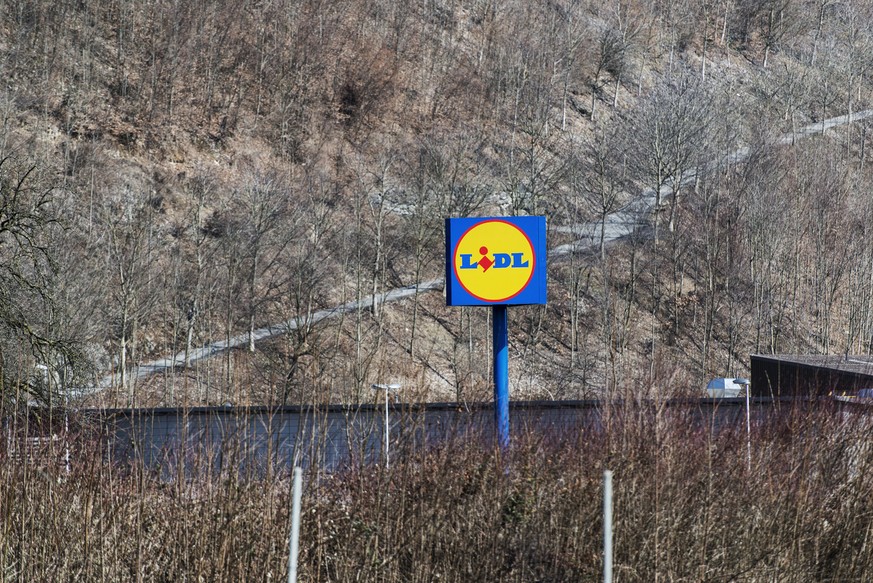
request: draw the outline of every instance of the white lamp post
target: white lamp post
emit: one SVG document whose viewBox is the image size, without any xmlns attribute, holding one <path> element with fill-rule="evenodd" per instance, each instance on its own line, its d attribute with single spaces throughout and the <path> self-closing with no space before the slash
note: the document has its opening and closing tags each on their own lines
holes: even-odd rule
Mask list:
<svg viewBox="0 0 873 583">
<path fill-rule="evenodd" d="M 747 468 L 750 472 L 751 466 L 751 449 L 750 426 L 750 380 L 743 378 L 736 378 L 733 382 L 739 385 L 744 386 L 745 390 L 746 406 L 747 442 Z"/>
<path fill-rule="evenodd" d="M 375 390 L 384 390 L 385 394 L 385 426 L 384 431 L 385 441 L 384 448 L 386 469 L 389 468 L 389 413 L 388 391 L 396 392 L 401 388 L 401 385 L 396 383 L 389 384 L 374 384 L 370 387 Z"/>
</svg>

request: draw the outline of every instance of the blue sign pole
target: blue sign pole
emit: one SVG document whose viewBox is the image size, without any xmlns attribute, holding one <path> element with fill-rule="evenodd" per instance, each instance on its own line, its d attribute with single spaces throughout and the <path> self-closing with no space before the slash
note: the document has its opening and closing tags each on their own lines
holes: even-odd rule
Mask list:
<svg viewBox="0 0 873 583">
<path fill-rule="evenodd" d="M 508 317 L 506 305 L 496 305 L 492 307 L 493 325 L 493 345 L 495 426 L 496 434 L 498 443 L 502 449 L 507 450 L 510 441 L 509 406 L 508 357 Z"/>
<path fill-rule="evenodd" d="M 547 282 L 546 273 L 546 221 L 544 216 L 515 216 L 511 217 L 470 217 L 446 219 L 446 303 L 450 306 L 491 306 L 493 318 L 493 362 L 495 417 L 495 435 L 501 449 L 508 449 L 510 442 L 508 362 L 507 305 L 541 305 L 546 303 Z"/>
</svg>

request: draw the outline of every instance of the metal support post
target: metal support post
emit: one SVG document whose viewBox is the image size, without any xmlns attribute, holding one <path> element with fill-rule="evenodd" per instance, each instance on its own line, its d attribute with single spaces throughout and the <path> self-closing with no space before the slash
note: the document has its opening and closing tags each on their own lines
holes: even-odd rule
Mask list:
<svg viewBox="0 0 873 583">
<path fill-rule="evenodd" d="M 604 491 L 603 506 L 603 571 L 604 583 L 612 583 L 612 566 L 613 568 L 612 545 L 613 541 L 612 524 L 613 499 L 612 492 L 612 472 L 609 470 L 605 470 L 603 476 L 603 487 Z"/>
<path fill-rule="evenodd" d="M 302 490 L 302 471 L 300 467 L 295 467 L 293 473 L 292 508 L 291 526 L 289 556 L 289 566 L 288 583 L 296 583 L 297 579 L 297 567 L 299 547 L 299 539 L 300 521 Z"/>
<path fill-rule="evenodd" d="M 508 361 L 508 324 L 507 307 L 503 305 L 494 305 L 493 310 L 493 341 L 494 363 L 494 391 L 495 425 L 496 435 L 499 446 L 504 450 L 509 447 L 510 439 L 509 406 Z"/>
</svg>

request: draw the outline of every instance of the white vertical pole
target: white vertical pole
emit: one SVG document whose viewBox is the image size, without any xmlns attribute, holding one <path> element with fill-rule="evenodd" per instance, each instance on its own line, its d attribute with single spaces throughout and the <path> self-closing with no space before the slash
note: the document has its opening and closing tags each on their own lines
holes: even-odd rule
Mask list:
<svg viewBox="0 0 873 583">
<path fill-rule="evenodd" d="M 398 391 L 401 387 L 401 385 L 394 383 L 390 384 L 372 384 L 371 388 L 375 390 L 385 390 L 385 406 L 384 437 L 384 447 L 383 452 L 386 470 L 389 468 L 389 444 L 390 440 L 389 409 L 389 402 L 388 391 Z"/>
<path fill-rule="evenodd" d="M 56 386 L 64 392 L 64 420 L 65 440 L 64 438 L 65 446 L 65 468 L 66 474 L 70 474 L 70 459 L 69 436 L 69 424 L 68 420 L 69 402 L 69 396 L 65 375 L 63 384 L 60 382 L 60 378 L 56 376 Z"/>
<path fill-rule="evenodd" d="M 65 394 L 64 428 L 65 433 L 64 437 L 65 449 L 64 461 L 65 459 L 65 473 L 70 475 L 70 459 L 69 436 L 68 412 L 67 410 L 68 406 L 66 402 L 67 398 Z"/>
<path fill-rule="evenodd" d="M 295 467 L 293 473 L 292 510 L 290 542 L 288 583 L 296 583 L 297 579 L 297 566 L 299 546 L 300 513 L 301 509 L 302 485 L 302 471 L 300 467 Z"/>
<path fill-rule="evenodd" d="M 746 411 L 747 433 L 747 471 L 751 471 L 751 448 L 750 425 L 750 385 L 746 383 Z"/>
<path fill-rule="evenodd" d="M 385 392 L 385 458 L 386 470 L 389 469 L 389 432 L 388 393 L 388 388 L 386 385 Z"/>
<path fill-rule="evenodd" d="M 612 527 L 612 512 L 613 508 L 612 491 L 612 472 L 609 470 L 605 470 L 603 476 L 603 486 L 604 490 L 603 507 L 603 532 L 604 536 L 603 549 L 603 569 L 604 583 L 612 583 L 612 566 L 613 561 L 612 552 L 612 544 L 613 540 Z"/>
</svg>

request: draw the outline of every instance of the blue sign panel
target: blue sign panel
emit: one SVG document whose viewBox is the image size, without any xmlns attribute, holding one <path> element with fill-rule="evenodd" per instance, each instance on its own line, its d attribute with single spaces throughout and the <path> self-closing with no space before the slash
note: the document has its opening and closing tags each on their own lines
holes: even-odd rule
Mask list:
<svg viewBox="0 0 873 583">
<path fill-rule="evenodd" d="M 546 228 L 545 217 L 539 216 L 446 219 L 446 291 L 447 305 L 464 306 L 546 304 Z"/>
</svg>

